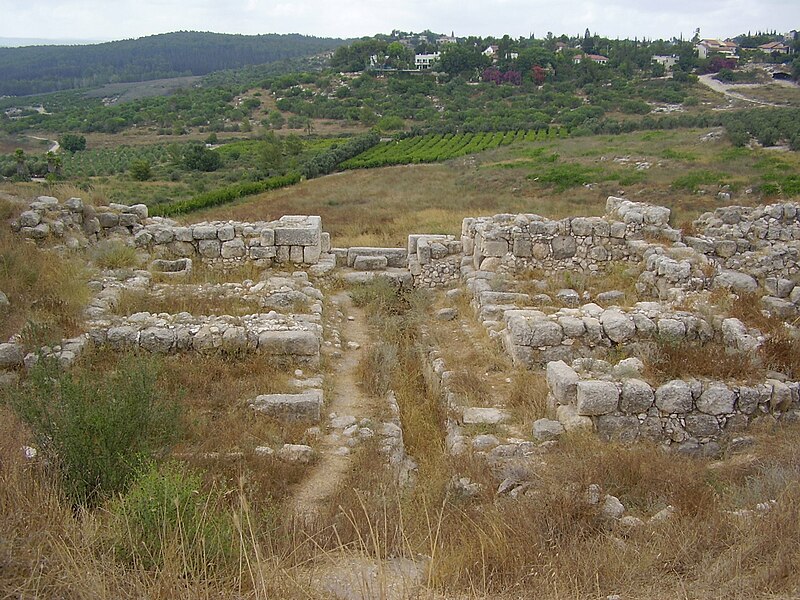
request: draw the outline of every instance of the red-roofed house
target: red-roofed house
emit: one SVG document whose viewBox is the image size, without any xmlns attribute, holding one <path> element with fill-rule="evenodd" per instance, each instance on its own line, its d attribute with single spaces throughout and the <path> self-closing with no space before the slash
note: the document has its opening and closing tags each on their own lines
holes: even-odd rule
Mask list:
<svg viewBox="0 0 800 600">
<path fill-rule="evenodd" d="M 573 58 L 573 63 L 578 64 L 585 58 L 587 58 L 598 64 L 604 65 L 608 63 L 609 59 L 605 56 L 593 54 L 588 54 L 578 53 Z"/>
<path fill-rule="evenodd" d="M 759 49 L 763 51 L 768 53 L 772 53 L 789 54 L 791 49 L 790 47 L 785 44 L 781 42 L 771 42 L 758 46 Z"/>
<path fill-rule="evenodd" d="M 705 39 L 696 44 L 695 48 L 697 49 L 699 58 L 703 59 L 707 58 L 710 54 L 718 53 L 728 58 L 737 59 L 736 53 L 738 46 L 736 43 L 728 41 L 722 41 L 714 39 Z"/>
</svg>

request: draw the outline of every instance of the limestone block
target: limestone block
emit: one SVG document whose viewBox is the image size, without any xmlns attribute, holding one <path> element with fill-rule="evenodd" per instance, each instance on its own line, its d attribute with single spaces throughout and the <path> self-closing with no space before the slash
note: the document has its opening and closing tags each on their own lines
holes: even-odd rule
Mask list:
<svg viewBox="0 0 800 600">
<path fill-rule="evenodd" d="M 526 236 L 515 236 L 513 242 L 513 254 L 518 257 L 527 258 L 532 256 L 532 243 L 530 238 Z"/>
<path fill-rule="evenodd" d="M 26 227 L 31 228 L 35 227 L 41 223 L 41 215 L 38 211 L 31 210 L 25 211 L 20 214 L 18 221 L 19 226 L 24 228 Z"/>
<path fill-rule="evenodd" d="M 199 240 L 217 240 L 217 228 L 212 225 L 197 225 L 192 228 L 192 234 L 194 239 Z"/>
<path fill-rule="evenodd" d="M 558 404 L 572 404 L 576 402 L 577 398 L 577 386 L 579 378 L 576 372 L 563 361 L 552 361 L 547 363 L 546 370 L 546 380 L 553 396 Z"/>
<path fill-rule="evenodd" d="M 532 436 L 535 440 L 543 442 L 557 440 L 565 431 L 564 427 L 558 420 L 544 419 L 545 418 L 534 421 L 532 428 Z"/>
<path fill-rule="evenodd" d="M 633 442 L 638 438 L 639 432 L 639 421 L 637 417 L 632 415 L 610 415 L 606 414 L 598 417 L 596 421 L 597 428 L 597 432 L 600 438 L 606 441 L 618 441 L 626 443 Z"/>
<path fill-rule="evenodd" d="M 755 293 L 758 288 L 758 282 L 751 276 L 741 272 L 732 270 L 721 270 L 713 280 L 712 285 L 712 289 L 725 288 L 730 289 L 736 292 Z"/>
<path fill-rule="evenodd" d="M 165 327 L 150 327 L 143 329 L 140 333 L 140 344 L 143 349 L 152 352 L 164 354 L 170 352 L 174 343 L 174 331 Z"/>
<path fill-rule="evenodd" d="M 319 226 L 297 226 L 282 224 L 274 227 L 275 245 L 296 246 L 315 246 L 320 244 L 320 236 L 321 232 Z"/>
<path fill-rule="evenodd" d="M 246 254 L 246 248 L 242 238 L 236 238 L 223 242 L 221 248 L 221 257 L 227 259 L 244 257 Z"/>
<path fill-rule="evenodd" d="M 277 253 L 276 246 L 263 247 L 265 246 L 255 246 L 249 248 L 249 254 L 251 258 L 255 260 L 266 259 L 274 258 Z"/>
<path fill-rule="evenodd" d="M 308 264 L 318 264 L 322 251 L 321 246 L 304 246 L 303 249 L 303 263 Z"/>
<path fill-rule="evenodd" d="M 314 458 L 314 451 L 309 445 L 295 444 L 284 444 L 278 451 L 276 454 L 279 459 L 287 463 L 300 464 L 309 464 Z"/>
<path fill-rule="evenodd" d="M 265 228 L 261 230 L 260 239 L 261 246 L 275 246 L 275 233 L 273 229 Z"/>
<path fill-rule="evenodd" d="M 685 337 L 686 333 L 686 328 L 683 322 L 676 319 L 668 318 L 663 318 L 658 320 L 657 325 L 658 335 L 666 339 L 673 340 L 679 340 Z"/>
<path fill-rule="evenodd" d="M 657 389 L 655 393 L 655 404 L 662 412 L 671 414 L 678 413 L 686 413 L 692 409 L 692 396 L 691 391 L 687 383 L 681 380 L 673 380 L 664 384 Z"/>
<path fill-rule="evenodd" d="M 111 349 L 122 350 L 133 347 L 137 344 L 139 333 L 136 327 L 128 326 L 109 327 L 106 337 L 106 342 Z"/>
<path fill-rule="evenodd" d="M 576 253 L 577 249 L 577 244 L 575 238 L 570 236 L 555 236 L 551 243 L 553 258 L 561 260 L 573 257 Z"/>
<path fill-rule="evenodd" d="M 363 247 L 350 247 L 347 252 L 347 266 L 353 267 L 356 257 L 361 256 L 382 256 L 386 257 L 388 266 L 396 268 L 403 268 L 407 266 L 408 260 L 407 248 L 385 248 Z"/>
<path fill-rule="evenodd" d="M 175 236 L 175 240 L 182 242 L 190 242 L 194 239 L 192 229 L 191 227 L 177 227 L 172 229 Z"/>
<path fill-rule="evenodd" d="M 125 227 L 131 227 L 139 223 L 139 220 L 135 214 L 124 213 L 119 215 L 119 225 Z"/>
<path fill-rule="evenodd" d="M 139 203 L 124 207 L 123 210 L 124 213 L 134 214 L 140 221 L 145 219 L 148 217 L 149 213 L 148 207 L 144 204 Z"/>
<path fill-rule="evenodd" d="M 298 394 L 279 394 L 259 395 L 250 403 L 256 411 L 285 422 L 305 421 L 314 423 L 319 422 L 323 399 L 322 389 L 310 389 Z"/>
<path fill-rule="evenodd" d="M 548 319 L 535 319 L 530 322 L 531 332 L 530 345 L 533 347 L 542 347 L 559 345 L 563 339 L 563 331 L 558 323 Z"/>
<path fill-rule="evenodd" d="M 636 327 L 632 318 L 628 315 L 617 309 L 610 309 L 603 311 L 600 317 L 600 321 L 606 334 L 613 342 L 622 343 L 631 339 L 636 334 Z"/>
<path fill-rule="evenodd" d="M 298 245 L 289 246 L 289 261 L 296 264 L 302 264 L 304 256 L 303 248 L 305 247 Z"/>
<path fill-rule="evenodd" d="M 247 333 L 244 327 L 234 326 L 229 326 L 224 332 L 222 336 L 222 348 L 228 352 L 237 352 L 245 350 L 248 344 Z"/>
<path fill-rule="evenodd" d="M 720 415 L 734 412 L 735 396 L 733 391 L 725 385 L 721 383 L 712 383 L 707 385 L 696 402 L 698 410 L 709 415 Z"/>
<path fill-rule="evenodd" d="M 549 256 L 551 252 L 549 244 L 541 242 L 537 243 L 533 243 L 532 246 L 531 253 L 532 257 L 538 260 L 544 260 Z"/>
<path fill-rule="evenodd" d="M 692 414 L 685 417 L 685 425 L 687 432 L 693 436 L 700 438 L 715 437 L 721 432 L 716 417 L 706 414 Z"/>
<path fill-rule="evenodd" d="M 620 402 L 620 410 L 626 413 L 638 414 L 647 412 L 653 404 L 654 398 L 654 391 L 648 383 L 640 379 L 632 378 L 622 382 L 622 392 Z"/>
<path fill-rule="evenodd" d="M 216 239 L 201 239 L 198 243 L 199 254 L 206 258 L 220 258 L 221 242 Z"/>
<path fill-rule="evenodd" d="M 772 391 L 769 403 L 770 410 L 774 412 L 784 412 L 788 410 L 792 403 L 791 390 L 786 384 L 780 381 L 772 379 L 768 379 L 766 383 L 772 386 Z"/>
<path fill-rule="evenodd" d="M 326 253 L 330 252 L 331 246 L 331 238 L 330 233 L 326 232 L 322 232 L 320 235 L 320 250 L 322 253 Z"/>
<path fill-rule="evenodd" d="M 608 381 L 592 380 L 579 381 L 577 385 L 577 393 L 576 410 L 579 415 L 586 416 L 593 416 L 606 414 L 617 410 L 619 401 L 619 390 L 616 384 Z"/>
<path fill-rule="evenodd" d="M 305 357 L 318 355 L 320 346 L 318 337 L 313 332 L 305 330 L 292 330 L 288 331 L 267 331 L 260 333 L 258 341 L 258 349 L 262 352 L 269 355 L 296 355 Z"/>
<path fill-rule="evenodd" d="M 482 247 L 482 254 L 487 257 L 502 257 L 506 255 L 510 249 L 507 241 L 503 239 L 498 239 L 496 240 L 484 240 Z"/>
<path fill-rule="evenodd" d="M 22 366 L 23 364 L 25 354 L 22 344 L 14 343 L 2 343 L 0 346 L 0 368 L 3 369 L 14 368 Z"/>
<path fill-rule="evenodd" d="M 235 229 L 233 225 L 229 224 L 225 224 L 220 226 L 217 231 L 217 236 L 219 240 L 224 242 L 233 240 L 235 236 Z"/>
<path fill-rule="evenodd" d="M 388 268 L 388 259 L 384 256 L 356 256 L 353 263 L 353 268 L 360 271 L 367 271 L 382 270 Z"/>
<path fill-rule="evenodd" d="M 110 228 L 115 227 L 119 225 L 119 214 L 111 212 L 101 212 L 97 214 L 97 218 L 99 222 L 101 228 Z"/>
<path fill-rule="evenodd" d="M 463 411 L 462 420 L 464 424 L 497 424 L 506 422 L 511 419 L 511 414 L 502 409 L 494 408 L 472 407 L 466 407 Z"/>
<path fill-rule="evenodd" d="M 569 316 L 563 316 L 558 318 L 558 322 L 564 332 L 564 337 L 574 339 L 582 337 L 585 334 L 586 330 L 583 320 L 577 317 Z"/>
<path fill-rule="evenodd" d="M 196 250 L 194 245 L 190 242 L 175 241 L 168 245 L 169 250 L 176 256 L 185 257 L 190 257 L 196 254 Z"/>
<path fill-rule="evenodd" d="M 760 396 L 757 389 L 751 387 L 741 386 L 738 391 L 738 397 L 736 405 L 737 410 L 747 415 L 753 414 L 758 406 Z"/>
<path fill-rule="evenodd" d="M 576 431 L 589 430 L 593 430 L 593 424 L 590 417 L 578 415 L 573 405 L 561 405 L 556 408 L 557 418 L 562 424 L 567 432 Z"/>
</svg>

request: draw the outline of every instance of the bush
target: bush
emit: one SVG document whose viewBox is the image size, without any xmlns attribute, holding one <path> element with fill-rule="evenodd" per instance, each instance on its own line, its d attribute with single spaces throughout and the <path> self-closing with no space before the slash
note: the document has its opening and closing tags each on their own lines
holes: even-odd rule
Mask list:
<svg viewBox="0 0 800 600">
<path fill-rule="evenodd" d="M 175 438 L 179 419 L 178 405 L 163 398 L 156 388 L 157 364 L 154 360 L 133 357 L 120 363 L 121 369 L 107 378 L 86 375 L 79 377 L 60 372 L 55 360 L 43 359 L 32 369 L 28 381 L 10 393 L 9 402 L 19 416 L 30 428 L 41 451 L 56 471 L 65 493 L 74 503 L 92 506 L 111 494 L 125 491 L 139 468 L 152 459 L 154 453 Z"/>
<path fill-rule="evenodd" d="M 117 557 L 133 566 L 146 569 L 161 568 L 173 561 L 178 564 L 184 576 L 202 575 L 208 571 L 214 572 L 230 559 L 236 539 L 233 534 L 234 528 L 230 517 L 223 511 L 220 494 L 215 491 L 208 493 L 201 490 L 202 476 L 172 461 L 159 468 L 154 466 L 140 472 L 128 492 L 111 503 L 108 508 L 116 523 L 112 530 L 115 536 L 114 547 Z"/>
</svg>

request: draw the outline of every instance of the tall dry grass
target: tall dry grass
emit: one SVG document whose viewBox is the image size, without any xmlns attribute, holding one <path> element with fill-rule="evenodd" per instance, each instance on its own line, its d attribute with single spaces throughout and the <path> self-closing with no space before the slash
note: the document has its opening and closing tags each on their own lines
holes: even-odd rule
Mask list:
<svg viewBox="0 0 800 600">
<path fill-rule="evenodd" d="M 82 311 L 89 299 L 88 274 L 82 262 L 77 256 L 58 254 L 41 250 L 32 242 L 12 234 L 0 236 L 0 288 L 8 297 L 11 305 L 0 313 L 0 338 L 4 339 L 21 332 L 25 344 L 30 349 L 46 344 L 51 344 L 79 332 L 82 319 Z"/>
</svg>

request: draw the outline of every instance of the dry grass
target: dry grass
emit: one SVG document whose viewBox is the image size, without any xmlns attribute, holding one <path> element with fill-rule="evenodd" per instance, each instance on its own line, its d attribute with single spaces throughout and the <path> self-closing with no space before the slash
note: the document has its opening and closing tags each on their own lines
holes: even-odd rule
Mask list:
<svg viewBox="0 0 800 600">
<path fill-rule="evenodd" d="M 81 261 L 72 256 L 58 255 L 40 250 L 36 245 L 15 235 L 2 235 L 0 239 L 0 289 L 7 295 L 11 306 L 0 314 L 0 338 L 5 339 L 14 334 L 21 333 L 27 348 L 31 349 L 46 344 L 58 342 L 64 337 L 78 333 L 82 319 L 82 311 L 89 299 L 88 276 Z"/>
<path fill-rule="evenodd" d="M 648 377 L 657 382 L 690 377 L 705 377 L 713 379 L 748 381 L 763 380 L 765 373 L 764 366 L 753 356 L 731 351 L 722 344 L 714 341 L 703 344 L 665 340 L 659 340 L 647 346 L 648 350 L 642 357 Z"/>
<path fill-rule="evenodd" d="M 127 289 L 123 290 L 118 304 L 114 310 L 115 314 L 122 315 L 129 315 L 140 312 L 161 313 L 175 314 L 181 312 L 187 312 L 193 315 L 223 315 L 242 316 L 259 312 L 257 303 L 245 301 L 241 297 L 226 293 L 222 290 L 211 290 L 201 293 L 186 293 L 178 288 L 174 290 L 167 290 L 162 293 L 154 294 L 144 291 Z M 289 312 L 304 312 L 293 310 Z"/>
<path fill-rule="evenodd" d="M 261 279 L 266 270 L 257 267 L 251 263 L 224 269 L 214 268 L 201 261 L 194 261 L 191 270 L 188 274 L 182 275 L 177 279 L 170 275 L 159 272 L 152 273 L 152 279 L 153 283 L 208 284 L 239 283 L 248 280 L 257 281 Z"/>
<path fill-rule="evenodd" d="M 544 373 L 526 370 L 516 370 L 512 376 L 512 384 L 507 401 L 506 406 L 515 412 L 524 428 L 528 429 L 536 420 L 547 416 L 547 397 L 549 390 Z"/>
</svg>

